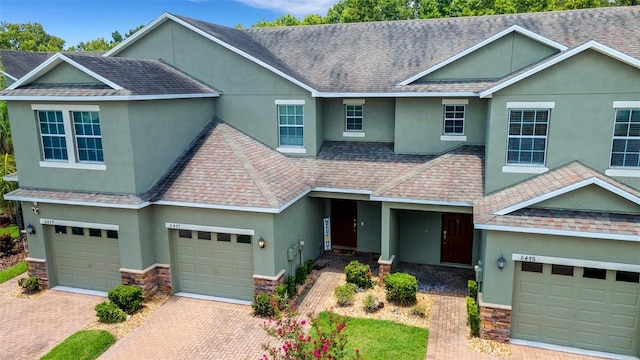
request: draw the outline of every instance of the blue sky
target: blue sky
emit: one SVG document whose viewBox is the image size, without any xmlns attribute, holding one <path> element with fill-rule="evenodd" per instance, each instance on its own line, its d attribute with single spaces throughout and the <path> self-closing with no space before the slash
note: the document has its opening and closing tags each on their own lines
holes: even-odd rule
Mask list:
<svg viewBox="0 0 640 360">
<path fill-rule="evenodd" d="M 111 33 L 117 29 L 123 36 L 127 31 L 140 25 L 146 25 L 164 12 L 169 12 L 232 27 L 238 24 L 248 27 L 262 19 L 269 21 L 288 12 L 299 17 L 314 13 L 325 15 L 327 10 L 339 0 L 131 0 L 0 0 L 0 22 L 19 23 L 41 23 L 46 32 L 59 37 L 66 41 L 65 47 L 100 37 L 111 40 Z"/>
</svg>

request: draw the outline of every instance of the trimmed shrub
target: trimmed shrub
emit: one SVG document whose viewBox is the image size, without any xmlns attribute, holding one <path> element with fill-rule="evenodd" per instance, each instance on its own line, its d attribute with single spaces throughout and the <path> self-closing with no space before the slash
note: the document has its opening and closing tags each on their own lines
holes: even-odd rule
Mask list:
<svg viewBox="0 0 640 360">
<path fill-rule="evenodd" d="M 254 316 L 266 317 L 270 317 L 275 315 L 275 309 L 274 305 L 271 300 L 272 300 L 272 296 L 266 293 L 259 293 L 255 295 L 254 294 L 254 298 L 251 306 L 252 306 Z"/>
<path fill-rule="evenodd" d="M 478 289 L 478 285 L 476 281 L 472 280 L 468 280 L 468 291 L 469 297 L 473 298 L 474 300 L 477 299 Z"/>
<path fill-rule="evenodd" d="M 365 311 L 365 312 L 370 313 L 375 312 L 380 307 L 380 303 L 378 299 L 373 295 L 372 294 L 368 294 L 363 300 L 363 307 Z"/>
<path fill-rule="evenodd" d="M 344 284 L 346 285 L 339 286 L 334 290 L 337 300 L 338 305 L 343 306 L 343 307 L 352 305 L 353 303 L 357 287 L 355 284 L 349 283 Z"/>
<path fill-rule="evenodd" d="M 296 277 L 292 275 L 289 275 L 287 279 L 287 284 L 286 282 L 288 296 L 289 298 L 293 298 L 297 294 L 296 289 Z"/>
<path fill-rule="evenodd" d="M 480 324 L 479 311 L 475 301 L 472 297 L 466 297 L 467 304 L 467 308 L 468 322 L 473 336 L 478 337 L 480 333 Z"/>
<path fill-rule="evenodd" d="M 119 285 L 112 289 L 108 292 L 108 296 L 109 300 L 121 309 L 127 314 L 131 314 L 138 310 L 141 307 L 142 301 L 143 290 L 137 286 L 123 285 Z"/>
<path fill-rule="evenodd" d="M 360 288 L 367 289 L 373 287 L 373 283 L 371 277 L 370 265 L 361 264 L 359 261 L 355 260 L 345 266 L 346 281 L 355 285 Z"/>
<path fill-rule="evenodd" d="M 301 285 L 305 283 L 307 278 L 307 272 L 306 265 L 307 264 L 303 263 L 301 264 L 297 265 L 295 279 L 296 277 L 296 283 Z"/>
<path fill-rule="evenodd" d="M 95 310 L 100 322 L 105 323 L 119 323 L 125 321 L 127 318 L 127 314 L 114 303 L 105 301 L 96 305 Z"/>
<path fill-rule="evenodd" d="M 289 298 L 287 290 L 287 285 L 283 284 L 281 285 L 279 285 L 274 289 L 275 293 L 276 294 L 281 297 L 286 299 Z"/>
<path fill-rule="evenodd" d="M 314 264 L 315 264 L 315 260 L 311 259 L 310 259 L 305 262 L 306 266 L 307 274 L 310 275 L 312 273 Z"/>
<path fill-rule="evenodd" d="M 414 305 L 411 309 L 411 314 L 415 316 L 423 318 L 426 317 L 426 308 L 423 306 L 418 305 Z"/>
<path fill-rule="evenodd" d="M 412 275 L 400 272 L 391 274 L 385 276 L 386 297 L 388 301 L 393 302 L 399 305 L 408 305 L 415 304 L 417 300 L 418 283 L 416 277 Z"/>
<path fill-rule="evenodd" d="M 39 278 L 38 276 L 29 276 L 31 277 L 21 278 L 18 281 L 19 286 L 23 288 L 25 292 L 29 293 L 33 293 L 38 291 L 40 289 Z"/>
</svg>

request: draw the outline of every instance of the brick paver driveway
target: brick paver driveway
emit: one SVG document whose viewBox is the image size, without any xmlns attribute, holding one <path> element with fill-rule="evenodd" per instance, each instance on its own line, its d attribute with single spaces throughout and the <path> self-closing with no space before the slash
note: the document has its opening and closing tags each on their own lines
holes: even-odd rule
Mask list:
<svg viewBox="0 0 640 360">
<path fill-rule="evenodd" d="M 261 327 L 264 320 L 251 316 L 251 307 L 249 306 L 172 296 L 167 302 L 155 311 L 143 322 L 141 326 L 118 341 L 98 359 L 218 359 L 230 360 L 257 359 L 264 353 L 261 349 L 261 344 L 270 340 Z"/>
<path fill-rule="evenodd" d="M 0 285 L 0 359 L 37 359 L 49 352 L 54 346 L 72 334 L 82 329 L 95 318 L 94 308 L 96 304 L 105 300 L 103 297 L 61 292 L 59 291 L 49 290 L 41 296 L 31 299 L 11 297 L 10 293 L 17 288 L 17 277 Z"/>
</svg>

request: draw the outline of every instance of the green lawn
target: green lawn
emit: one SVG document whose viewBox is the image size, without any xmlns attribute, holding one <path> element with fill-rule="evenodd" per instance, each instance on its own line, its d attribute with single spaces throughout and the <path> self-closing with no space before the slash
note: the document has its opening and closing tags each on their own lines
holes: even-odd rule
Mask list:
<svg viewBox="0 0 640 360">
<path fill-rule="evenodd" d="M 358 349 L 363 358 L 368 360 L 385 359 L 423 360 L 426 356 L 428 333 L 427 329 L 409 326 L 389 321 L 359 318 L 347 318 L 345 330 L 348 337 L 348 341 L 346 349 L 348 353 L 355 353 L 355 349 Z M 323 312 L 319 315 L 324 321 L 328 316 L 328 312 Z"/>
<path fill-rule="evenodd" d="M 10 226 L 3 228 L 0 229 L 0 235 L 5 235 L 3 234 L 9 233 L 10 234 L 12 239 L 19 237 L 19 230 L 16 224 L 12 226 Z"/>
<path fill-rule="evenodd" d="M 0 271 L 0 284 L 1 284 L 27 271 L 27 265 L 26 261 L 23 261 L 15 265 L 4 270 Z"/>
<path fill-rule="evenodd" d="M 55 347 L 48 354 L 41 358 L 41 360 L 71 359 L 78 360 L 90 360 L 95 359 L 110 347 L 116 341 L 112 334 L 103 330 L 83 330 L 73 334 Z"/>
</svg>

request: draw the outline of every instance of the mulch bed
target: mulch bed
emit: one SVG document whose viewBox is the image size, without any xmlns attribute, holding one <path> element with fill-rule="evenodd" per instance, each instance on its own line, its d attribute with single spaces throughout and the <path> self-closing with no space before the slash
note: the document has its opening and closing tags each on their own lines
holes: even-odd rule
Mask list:
<svg viewBox="0 0 640 360">
<path fill-rule="evenodd" d="M 0 270 L 3 270 L 19 263 L 28 257 L 28 246 L 25 238 L 24 245 L 22 240 L 19 238 L 15 240 L 13 250 L 7 254 L 3 253 L 0 253 Z"/>
</svg>

